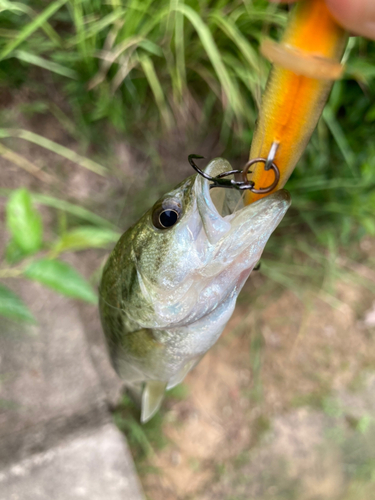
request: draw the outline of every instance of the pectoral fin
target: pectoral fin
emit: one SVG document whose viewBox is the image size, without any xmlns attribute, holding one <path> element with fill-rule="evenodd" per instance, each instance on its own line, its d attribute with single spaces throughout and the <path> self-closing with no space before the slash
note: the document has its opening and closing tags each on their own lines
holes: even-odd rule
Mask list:
<svg viewBox="0 0 375 500">
<path fill-rule="evenodd" d="M 198 359 L 194 359 L 187 362 L 179 372 L 169 380 L 167 387 L 167 390 L 171 389 L 182 382 L 189 371 L 199 362 L 202 357 L 201 355 Z"/>
<path fill-rule="evenodd" d="M 167 384 L 166 382 L 152 380 L 147 382 L 146 381 L 142 396 L 141 418 L 141 422 L 144 423 L 148 421 L 153 417 L 160 407 L 162 402 Z"/>
</svg>

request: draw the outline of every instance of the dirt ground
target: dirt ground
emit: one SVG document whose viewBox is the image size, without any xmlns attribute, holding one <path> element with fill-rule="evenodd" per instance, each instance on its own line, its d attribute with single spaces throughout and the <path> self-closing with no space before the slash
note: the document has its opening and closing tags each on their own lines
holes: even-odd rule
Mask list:
<svg viewBox="0 0 375 500">
<path fill-rule="evenodd" d="M 167 404 L 163 430 L 171 443 L 164 449 L 157 452 L 148 463 L 158 468 L 156 473 L 143 476 L 145 490 L 149 499 L 255 500 L 282 499 L 327 500 L 356 498 L 362 500 L 373 498 L 375 475 L 375 374 L 375 304 L 373 295 L 360 287 L 354 288 L 343 283 L 337 283 L 338 307 L 333 308 L 322 298 L 310 296 L 308 304 L 289 291 L 282 293 L 278 299 L 259 311 L 243 306 L 238 308 L 218 343 L 188 376 L 185 382 L 189 395 L 181 401 Z M 247 284 L 248 298 L 263 278 L 256 277 Z M 367 241 L 372 250 L 375 243 Z"/>
</svg>

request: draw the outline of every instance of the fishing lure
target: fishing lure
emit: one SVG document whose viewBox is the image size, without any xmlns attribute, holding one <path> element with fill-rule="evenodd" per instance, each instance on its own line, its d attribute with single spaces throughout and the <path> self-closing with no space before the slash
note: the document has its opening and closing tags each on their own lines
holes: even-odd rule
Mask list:
<svg viewBox="0 0 375 500">
<path fill-rule="evenodd" d="M 348 39 L 348 34 L 335 21 L 330 13 L 325 0 L 299 0 L 293 8 L 280 44 L 266 39 L 261 46 L 261 53 L 273 63 L 264 94 L 256 128 L 251 146 L 250 158 L 264 157 L 277 163 L 281 179 L 275 189 L 283 188 L 304 150 L 317 123 L 330 92 L 333 82 L 341 76 L 344 68 L 340 62 Z M 273 178 L 267 163 L 265 170 L 257 169 L 251 177 L 251 181 L 268 185 Z M 251 203 L 264 195 L 247 190 L 244 203 Z"/>
<path fill-rule="evenodd" d="M 248 206 L 243 206 L 241 190 L 255 190 L 254 183 L 247 182 L 248 164 L 241 174 L 241 180 L 227 179 L 229 174 L 237 173 L 226 160 L 219 158 L 212 160 L 203 172 L 194 163 L 195 155 L 191 155 L 188 160 L 199 173 L 186 179 L 162 198 L 122 235 L 105 265 L 100 286 L 100 314 L 112 362 L 120 377 L 124 379 L 131 392 L 139 394 L 141 401 L 141 422 L 147 422 L 160 407 L 165 391 L 178 384 L 218 339 L 233 312 L 238 294 L 260 257 L 268 239 L 282 219 L 290 205 L 290 197 L 286 190 L 278 191 Z M 233 189 L 214 190 L 214 185 Z M 215 191 L 221 201 L 214 201 Z M 275 179 L 278 170 L 274 164 Z"/>
</svg>

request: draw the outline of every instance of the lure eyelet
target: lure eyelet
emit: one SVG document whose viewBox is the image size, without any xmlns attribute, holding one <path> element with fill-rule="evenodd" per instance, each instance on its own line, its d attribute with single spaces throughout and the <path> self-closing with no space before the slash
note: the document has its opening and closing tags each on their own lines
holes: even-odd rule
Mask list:
<svg viewBox="0 0 375 500">
<path fill-rule="evenodd" d="M 168 199 L 156 204 L 152 211 L 152 222 L 155 228 L 162 230 L 169 229 L 177 224 L 180 219 L 182 212 L 182 208 L 181 204 L 172 199 Z"/>
</svg>

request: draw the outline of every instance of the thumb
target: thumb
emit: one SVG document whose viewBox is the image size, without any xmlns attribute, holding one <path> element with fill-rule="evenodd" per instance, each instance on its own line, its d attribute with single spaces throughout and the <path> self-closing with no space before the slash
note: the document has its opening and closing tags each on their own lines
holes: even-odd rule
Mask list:
<svg viewBox="0 0 375 500">
<path fill-rule="evenodd" d="M 327 5 L 337 22 L 355 34 L 364 36 L 375 40 L 375 0 L 326 0 Z"/>
</svg>

